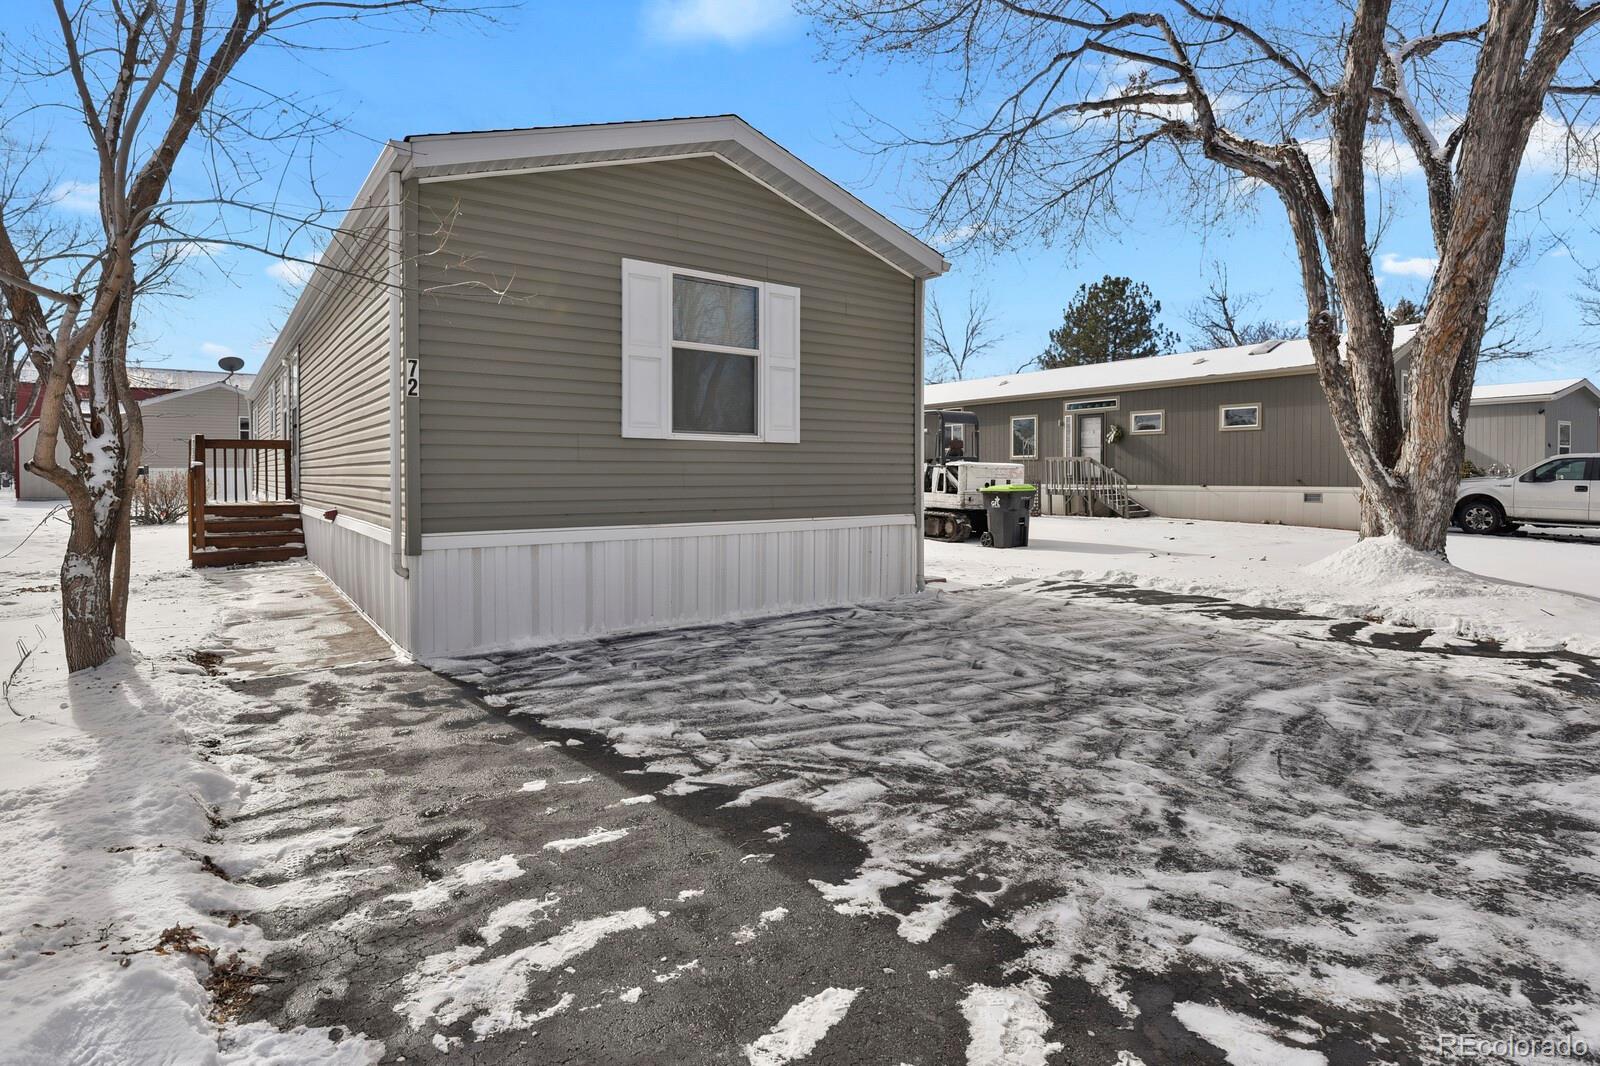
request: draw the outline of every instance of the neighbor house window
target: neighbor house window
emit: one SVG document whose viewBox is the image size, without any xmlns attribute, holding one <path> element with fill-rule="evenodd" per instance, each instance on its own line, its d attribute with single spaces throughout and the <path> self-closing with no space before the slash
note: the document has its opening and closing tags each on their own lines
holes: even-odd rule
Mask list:
<svg viewBox="0 0 1600 1066">
<path fill-rule="evenodd" d="M 1038 457 L 1038 421 L 1036 416 L 1021 416 L 1011 418 L 1011 459 L 1033 459 Z"/>
<path fill-rule="evenodd" d="M 1223 431 L 1255 430 L 1261 427 L 1261 405 L 1257 403 L 1247 404 L 1223 405 L 1219 409 L 1219 429 Z"/>
<path fill-rule="evenodd" d="M 623 260 L 623 437 L 715 438 L 797 442 L 799 438 L 799 289 L 776 284 L 630 260 Z"/>
<path fill-rule="evenodd" d="M 250 439 L 250 419 L 246 416 L 240 416 L 238 419 L 238 438 L 242 440 L 246 439 Z"/>
<path fill-rule="evenodd" d="M 1131 413 L 1131 432 L 1136 435 L 1143 434 L 1159 434 L 1164 433 L 1164 411 L 1146 411 Z"/>
<path fill-rule="evenodd" d="M 1572 424 L 1568 421 L 1558 421 L 1557 426 L 1557 455 L 1563 455 L 1572 453 Z"/>
<path fill-rule="evenodd" d="M 1118 399 L 1113 397 L 1068 401 L 1064 404 L 1064 410 L 1069 413 L 1074 412 L 1112 410 L 1118 408 Z"/>
</svg>

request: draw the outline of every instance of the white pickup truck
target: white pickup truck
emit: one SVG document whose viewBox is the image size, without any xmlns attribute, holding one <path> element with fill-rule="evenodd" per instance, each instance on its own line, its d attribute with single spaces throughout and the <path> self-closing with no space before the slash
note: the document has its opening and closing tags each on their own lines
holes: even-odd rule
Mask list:
<svg viewBox="0 0 1600 1066">
<path fill-rule="evenodd" d="M 1511 531 L 1520 523 L 1564 526 L 1600 524 L 1600 461 L 1600 454 L 1569 454 L 1546 459 L 1518 474 L 1507 477 L 1472 478 L 1460 481 L 1453 524 L 1469 533 L 1487 534 Z"/>
</svg>

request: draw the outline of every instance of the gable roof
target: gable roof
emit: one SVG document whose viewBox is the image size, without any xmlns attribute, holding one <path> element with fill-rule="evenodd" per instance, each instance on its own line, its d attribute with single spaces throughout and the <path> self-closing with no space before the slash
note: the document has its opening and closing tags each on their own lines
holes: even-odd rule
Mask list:
<svg viewBox="0 0 1600 1066">
<path fill-rule="evenodd" d="M 1600 399 L 1600 389 L 1587 378 L 1579 377 L 1543 381 L 1508 383 L 1488 385 L 1474 384 L 1471 400 L 1472 404 L 1484 404 L 1526 402 L 1550 402 L 1582 389 L 1586 389 Z"/>
<path fill-rule="evenodd" d="M 1314 371 L 1315 363 L 1308 340 L 1299 339 L 1116 361 L 1109 363 L 1052 369 L 924 386 L 925 406 L 937 408 L 966 403 L 1032 398 L 1130 388 L 1185 384 L 1203 381 L 1276 376 Z M 1416 326 L 1402 326 L 1395 329 L 1395 349 L 1398 353 L 1415 335 Z"/>
<path fill-rule="evenodd" d="M 243 401 L 247 395 L 245 390 L 225 381 L 220 380 L 182 390 L 165 390 L 151 396 L 136 398 L 142 410 L 169 400 L 191 396 L 220 388 L 226 390 Z M 19 425 L 13 436 L 13 441 L 17 441 L 41 420 L 39 414 L 34 414 L 23 423 Z"/>
<path fill-rule="evenodd" d="M 950 267 L 942 255 L 777 144 L 735 114 L 612 123 L 411 135 L 385 145 L 292 309 L 249 391 L 253 398 L 285 354 L 301 322 L 315 311 L 351 254 L 350 242 L 337 239 L 365 214 L 380 209 L 386 176 L 398 171 L 404 179 L 429 182 L 681 158 L 712 157 L 727 163 L 909 277 L 926 279 L 942 274 Z"/>
<path fill-rule="evenodd" d="M 405 177 L 433 181 L 637 161 L 704 156 L 718 157 L 909 276 L 928 278 L 944 273 L 949 267 L 942 255 L 735 115 L 724 115 L 581 125 L 407 135 Z"/>
<path fill-rule="evenodd" d="M 216 380 L 211 382 L 180 390 L 166 393 L 140 402 L 141 409 L 171 400 L 190 397 L 213 390 L 222 389 L 243 399 L 247 391 L 225 380 Z"/>
</svg>

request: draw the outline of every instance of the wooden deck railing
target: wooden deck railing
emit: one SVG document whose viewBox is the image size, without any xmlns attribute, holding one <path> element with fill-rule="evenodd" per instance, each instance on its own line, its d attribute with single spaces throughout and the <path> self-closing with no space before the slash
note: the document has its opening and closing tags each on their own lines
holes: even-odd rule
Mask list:
<svg viewBox="0 0 1600 1066">
<path fill-rule="evenodd" d="M 205 517 L 208 504 L 266 503 L 292 500 L 294 491 L 291 445 L 287 439 L 217 439 L 196 435 L 192 441 L 188 483 L 188 513 L 190 557 L 205 547 Z"/>
</svg>

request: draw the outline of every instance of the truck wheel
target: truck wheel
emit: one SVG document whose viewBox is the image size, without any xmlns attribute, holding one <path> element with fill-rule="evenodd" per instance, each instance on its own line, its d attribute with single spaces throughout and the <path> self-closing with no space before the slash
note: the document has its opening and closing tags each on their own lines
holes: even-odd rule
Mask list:
<svg viewBox="0 0 1600 1066">
<path fill-rule="evenodd" d="M 980 535 L 980 544 L 985 547 L 993 547 L 994 543 L 992 532 L 986 531 Z"/>
<path fill-rule="evenodd" d="M 1474 498 L 1461 505 L 1456 512 L 1455 524 L 1464 531 L 1473 534 L 1491 534 L 1499 532 L 1505 528 L 1506 522 L 1503 509 L 1495 501 L 1485 498 Z"/>
</svg>

